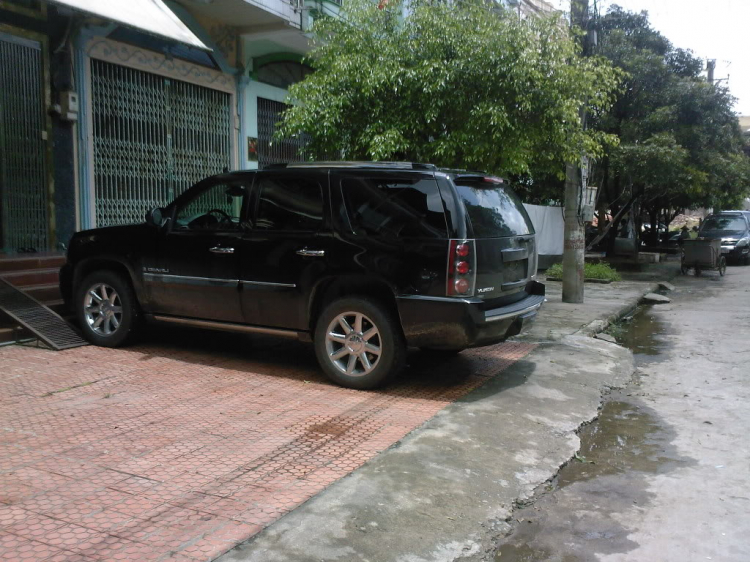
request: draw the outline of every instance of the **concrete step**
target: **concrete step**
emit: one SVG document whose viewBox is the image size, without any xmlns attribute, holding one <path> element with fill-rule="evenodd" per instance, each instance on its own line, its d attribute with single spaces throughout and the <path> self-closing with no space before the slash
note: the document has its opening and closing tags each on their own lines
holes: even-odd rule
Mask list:
<svg viewBox="0 0 750 562">
<path fill-rule="evenodd" d="M 0 273 L 1 277 L 11 284 L 19 288 L 24 288 L 28 286 L 48 285 L 57 284 L 59 281 L 59 268 L 48 268 L 46 269 L 37 269 L 9 271 Z"/>
<path fill-rule="evenodd" d="M 66 260 L 64 255 L 57 253 L 52 253 L 46 254 L 43 253 L 39 254 L 16 254 L 10 255 L 6 254 L 0 255 L 0 275 L 6 272 L 22 271 L 36 269 L 58 269 L 64 264 Z"/>
<path fill-rule="evenodd" d="M 62 297 L 60 293 L 59 285 L 56 282 L 51 284 L 45 284 L 24 286 L 21 290 L 36 300 L 48 306 L 54 302 L 62 302 Z"/>
</svg>

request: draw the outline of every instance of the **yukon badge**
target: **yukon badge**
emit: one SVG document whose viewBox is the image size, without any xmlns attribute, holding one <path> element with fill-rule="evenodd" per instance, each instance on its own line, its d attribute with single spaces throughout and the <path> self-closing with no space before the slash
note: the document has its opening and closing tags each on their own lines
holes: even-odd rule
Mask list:
<svg viewBox="0 0 750 562">
<path fill-rule="evenodd" d="M 481 288 L 476 291 L 479 293 L 486 293 L 494 291 L 495 287 L 487 287 L 485 288 Z"/>
</svg>

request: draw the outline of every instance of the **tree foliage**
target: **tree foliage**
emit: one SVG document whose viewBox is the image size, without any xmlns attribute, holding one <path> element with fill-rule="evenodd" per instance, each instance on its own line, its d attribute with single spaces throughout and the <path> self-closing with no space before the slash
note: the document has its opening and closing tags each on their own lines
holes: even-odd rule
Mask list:
<svg viewBox="0 0 750 562">
<path fill-rule="evenodd" d="M 736 115 L 732 111 L 733 99 L 727 90 L 709 83 L 701 76 L 703 62 L 688 51 L 674 48 L 668 40 L 650 26 L 646 12 L 635 14 L 614 5 L 600 23 L 601 32 L 599 52 L 625 73 L 624 87 L 610 111 L 597 117 L 593 123 L 600 131 L 619 136 L 620 144 L 607 151 L 597 167 L 596 180 L 601 186 L 600 208 L 615 215 L 627 205 L 639 220 L 644 212 L 653 224 L 658 221 L 668 224 L 676 214 L 686 208 L 733 206 L 750 190 L 750 161 L 742 154 L 742 138 Z"/>
<path fill-rule="evenodd" d="M 616 70 L 599 58 L 584 58 L 567 28 L 556 18 L 531 18 L 520 21 L 517 16 L 481 0 L 457 2 L 412 1 L 406 14 L 398 2 L 376 4 L 368 0 L 345 2 L 340 18 L 322 17 L 312 27 L 313 48 L 307 61 L 316 71 L 289 89 L 293 106 L 286 111 L 276 138 L 305 134 L 309 139 L 308 152 L 310 158 L 342 153 L 346 159 L 402 159 L 497 173 L 563 175 L 566 160 L 581 158 L 580 154 L 601 155 L 605 146 L 615 143 L 617 138 L 605 131 L 583 129 L 578 110 L 584 103 L 595 116 L 606 111 L 613 100 L 618 78 Z"/>
</svg>

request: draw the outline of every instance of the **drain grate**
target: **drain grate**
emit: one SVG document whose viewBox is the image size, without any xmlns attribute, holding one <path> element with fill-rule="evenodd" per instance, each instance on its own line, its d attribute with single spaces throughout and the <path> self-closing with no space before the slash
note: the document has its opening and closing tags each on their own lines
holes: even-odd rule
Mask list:
<svg viewBox="0 0 750 562">
<path fill-rule="evenodd" d="M 57 314 L 0 277 L 0 309 L 56 351 L 86 345 L 89 343 L 81 338 L 67 322 Z"/>
</svg>

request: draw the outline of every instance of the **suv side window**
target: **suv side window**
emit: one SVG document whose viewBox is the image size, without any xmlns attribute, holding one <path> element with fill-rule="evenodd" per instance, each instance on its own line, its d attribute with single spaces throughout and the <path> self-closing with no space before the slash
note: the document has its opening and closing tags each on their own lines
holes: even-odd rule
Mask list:
<svg viewBox="0 0 750 562">
<path fill-rule="evenodd" d="M 285 176 L 280 174 L 271 176 L 261 176 L 259 183 L 259 197 L 255 229 L 270 231 L 298 231 L 317 232 L 322 228 L 323 218 L 323 196 L 321 184 L 317 181 L 295 176 Z"/>
<path fill-rule="evenodd" d="M 437 183 L 434 179 L 417 178 L 369 177 L 348 177 L 342 179 L 341 187 L 351 225 L 355 232 L 395 237 L 432 238 L 447 238 L 447 227 L 443 204 Z"/>
<path fill-rule="evenodd" d="M 239 228 L 242 213 L 248 190 L 245 182 L 228 183 L 223 182 L 211 186 L 203 190 L 198 190 L 195 196 L 182 203 L 178 209 L 175 216 L 176 228 L 182 230 L 233 230 Z"/>
</svg>

